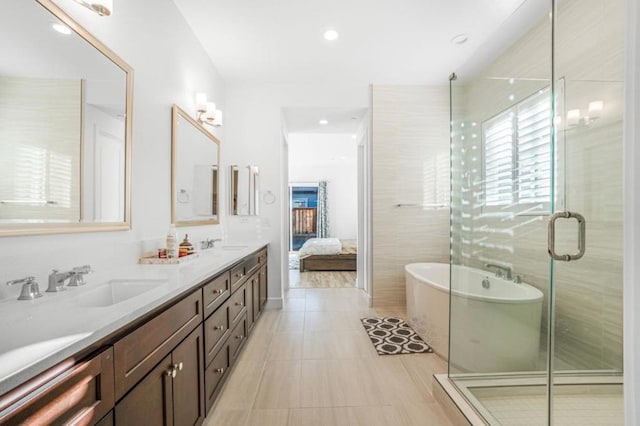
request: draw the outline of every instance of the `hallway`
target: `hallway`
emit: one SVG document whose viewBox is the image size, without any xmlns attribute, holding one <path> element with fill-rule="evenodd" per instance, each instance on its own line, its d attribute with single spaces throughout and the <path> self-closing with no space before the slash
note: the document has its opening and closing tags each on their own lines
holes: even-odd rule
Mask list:
<svg viewBox="0 0 640 426">
<path fill-rule="evenodd" d="M 388 356 L 378 356 L 363 329 L 359 319 L 368 316 L 404 316 L 404 309 L 384 308 L 371 309 L 359 290 L 352 288 L 320 288 L 316 289 L 290 289 L 285 296 L 285 307 L 281 310 L 265 311 L 255 328 L 239 361 L 227 382 L 205 425 L 243 426 L 248 425 L 315 425 L 319 426 L 340 425 L 392 426 L 409 425 L 451 425 L 442 409 L 432 396 L 432 374 L 447 371 L 446 363 L 435 354 L 419 354 Z"/>
</svg>

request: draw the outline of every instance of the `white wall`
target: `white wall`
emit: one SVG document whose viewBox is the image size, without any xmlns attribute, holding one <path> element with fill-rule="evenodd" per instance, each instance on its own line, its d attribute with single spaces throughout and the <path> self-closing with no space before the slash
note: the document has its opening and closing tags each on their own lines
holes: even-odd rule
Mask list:
<svg viewBox="0 0 640 426">
<path fill-rule="evenodd" d="M 343 239 L 357 239 L 357 229 L 358 223 L 357 210 L 358 206 L 357 175 L 357 144 L 350 134 L 290 134 L 289 139 L 289 183 L 327 181 L 327 187 L 329 215 L 329 228 L 331 237 Z"/>
<path fill-rule="evenodd" d="M 170 184 L 171 106 L 174 102 L 190 112 L 194 111 L 194 94 L 198 91 L 206 92 L 225 111 L 225 85 L 211 61 L 171 0 L 152 0 L 118 1 L 113 16 L 103 19 L 71 0 L 58 0 L 57 3 L 134 68 L 134 81 L 132 191 L 132 215 L 133 227 L 131 231 L 117 232 L 0 238 L 0 282 L 31 275 L 36 276 L 42 286 L 52 268 L 64 269 L 83 264 L 92 264 L 95 270 L 103 270 L 119 265 L 135 263 L 142 250 L 154 250 L 164 238 L 170 222 Z M 180 229 L 179 234 L 187 230 L 194 241 L 206 236 L 218 236 L 223 233 L 220 225 L 196 228 Z M 20 288 L 1 286 L 0 292 L 17 296 Z M 214 132 L 225 143 L 223 126 Z"/>
<path fill-rule="evenodd" d="M 286 86 L 276 85 L 235 87 L 231 86 L 227 88 L 227 104 L 225 116 L 226 139 L 221 148 L 221 156 L 224 168 L 231 164 L 255 164 L 260 166 L 261 174 L 261 194 L 271 191 L 277 199 L 270 206 L 261 201 L 259 217 L 228 217 L 225 223 L 228 237 L 240 239 L 264 238 L 270 241 L 268 272 L 269 280 L 269 297 L 273 303 L 280 303 L 282 279 L 288 270 L 282 263 L 282 255 L 288 250 L 287 231 L 281 224 L 287 223 L 287 201 L 288 193 L 287 164 L 287 148 L 283 134 L 282 107 L 344 107 L 365 108 L 368 103 L 368 87 L 342 87 L 313 84 L 302 86 Z"/>
<path fill-rule="evenodd" d="M 447 86 L 409 86 L 375 85 L 372 92 L 372 238 L 373 242 L 372 257 L 373 306 L 404 305 L 406 300 L 404 265 L 416 262 L 449 262 L 449 152 L 449 91 Z"/>
</svg>

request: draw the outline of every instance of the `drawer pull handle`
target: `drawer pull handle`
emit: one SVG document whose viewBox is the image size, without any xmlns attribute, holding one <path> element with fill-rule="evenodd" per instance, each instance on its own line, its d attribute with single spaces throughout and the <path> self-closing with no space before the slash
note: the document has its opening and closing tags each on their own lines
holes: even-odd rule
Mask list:
<svg viewBox="0 0 640 426">
<path fill-rule="evenodd" d="M 214 326 L 213 329 L 215 330 L 219 330 L 221 331 L 225 329 L 226 328 L 222 325 L 218 326 Z"/>
<path fill-rule="evenodd" d="M 225 370 L 224 368 L 217 368 L 219 369 L 215 369 L 214 372 L 219 374 L 223 374 Z"/>
<path fill-rule="evenodd" d="M 177 366 L 178 370 L 181 371 L 183 370 L 183 364 L 181 361 Z"/>
<path fill-rule="evenodd" d="M 236 302 L 235 305 L 238 306 L 243 306 L 243 303 L 240 302 Z"/>
<path fill-rule="evenodd" d="M 240 339 L 240 340 L 244 338 L 244 336 L 243 335 L 240 335 L 236 336 L 236 339 Z"/>
<path fill-rule="evenodd" d="M 225 290 L 223 289 L 216 289 L 212 292 L 215 294 L 221 294 L 225 292 Z"/>
</svg>

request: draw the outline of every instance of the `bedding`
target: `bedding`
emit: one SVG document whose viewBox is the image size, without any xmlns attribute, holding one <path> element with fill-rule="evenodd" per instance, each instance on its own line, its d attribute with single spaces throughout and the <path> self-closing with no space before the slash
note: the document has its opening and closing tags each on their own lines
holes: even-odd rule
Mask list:
<svg viewBox="0 0 640 426">
<path fill-rule="evenodd" d="M 311 255 L 331 255 L 340 254 L 342 250 L 342 244 L 340 240 L 336 238 L 313 238 L 306 241 L 300 249 L 298 253 L 300 257 Z"/>
<path fill-rule="evenodd" d="M 332 238 L 328 239 L 318 239 L 308 240 L 299 252 L 299 268 L 301 272 L 308 271 L 356 271 L 357 267 L 357 245 L 355 240 L 339 240 Z M 321 254 L 317 254 L 318 251 L 324 252 Z M 303 251 L 304 246 L 308 247 Z M 308 251 L 315 252 L 310 254 Z"/>
</svg>

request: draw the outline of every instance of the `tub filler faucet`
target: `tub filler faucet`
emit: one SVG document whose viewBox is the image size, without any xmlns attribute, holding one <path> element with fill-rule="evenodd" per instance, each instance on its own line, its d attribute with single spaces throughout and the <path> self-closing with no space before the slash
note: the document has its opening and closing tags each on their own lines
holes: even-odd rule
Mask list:
<svg viewBox="0 0 640 426">
<path fill-rule="evenodd" d="M 512 269 L 509 267 L 507 267 L 500 265 L 488 263 L 483 266 L 488 269 L 494 268 L 496 271 L 496 277 L 504 278 L 508 280 L 512 280 Z"/>
</svg>

